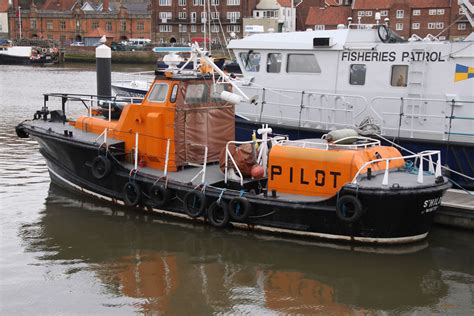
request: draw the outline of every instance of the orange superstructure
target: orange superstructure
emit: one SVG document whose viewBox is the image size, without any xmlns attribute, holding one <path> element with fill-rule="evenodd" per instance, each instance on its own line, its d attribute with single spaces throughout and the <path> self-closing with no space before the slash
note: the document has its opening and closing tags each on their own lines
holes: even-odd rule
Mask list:
<svg viewBox="0 0 474 316">
<path fill-rule="evenodd" d="M 379 146 L 366 148 L 350 149 L 334 148 L 330 149 L 324 148 L 307 148 L 289 144 L 274 146 L 271 151 L 269 157 L 268 176 L 268 189 L 284 193 L 312 196 L 333 196 L 341 189 L 344 184 L 351 182 L 356 173 L 366 162 L 380 158 L 401 157 L 401 153 L 395 147 Z M 375 163 L 370 166 L 373 172 L 385 169 L 385 163 Z M 395 160 L 390 164 L 390 168 L 398 168 L 404 166 L 404 161 L 402 160 Z"/>
</svg>

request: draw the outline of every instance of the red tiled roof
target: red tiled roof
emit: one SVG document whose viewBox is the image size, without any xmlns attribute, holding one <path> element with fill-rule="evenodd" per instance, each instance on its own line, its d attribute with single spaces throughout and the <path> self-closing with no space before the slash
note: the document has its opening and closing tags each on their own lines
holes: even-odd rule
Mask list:
<svg viewBox="0 0 474 316">
<path fill-rule="evenodd" d="M 449 7 L 450 0 L 354 0 L 353 7 L 354 10 L 373 9 L 389 9 L 393 6 L 399 4 L 403 4 L 411 8 L 440 8 Z"/>
<path fill-rule="evenodd" d="M 332 6 L 324 8 L 316 7 L 310 7 L 306 20 L 305 25 L 309 26 L 320 25 L 332 25 L 345 24 L 347 23 L 347 19 L 351 14 L 351 8 L 347 6 L 335 7 L 337 6 L 331 7 Z"/>
<path fill-rule="evenodd" d="M 101 27 L 97 28 L 84 35 L 84 37 L 101 37 L 105 35 L 108 38 L 112 38 L 115 36 L 105 31 L 101 28 L 99 28 Z"/>
<path fill-rule="evenodd" d="M 370 9 L 388 9 L 392 6 L 395 1 L 393 0 L 354 0 L 353 5 L 353 10 Z"/>
<path fill-rule="evenodd" d="M 281 6 L 286 7 L 291 7 L 291 1 L 293 0 L 277 0 L 277 1 Z"/>
<path fill-rule="evenodd" d="M 9 8 L 9 5 L 8 0 L 0 0 L 0 12 L 7 12 Z"/>
<path fill-rule="evenodd" d="M 413 8 L 417 9 L 426 8 L 446 8 L 450 7 L 450 1 L 448 0 L 413 0 L 409 2 L 410 7 Z"/>
<path fill-rule="evenodd" d="M 77 1 L 78 0 L 47 0 L 44 4 L 41 9 L 45 10 L 56 11 L 70 11 L 74 5 Z"/>
</svg>

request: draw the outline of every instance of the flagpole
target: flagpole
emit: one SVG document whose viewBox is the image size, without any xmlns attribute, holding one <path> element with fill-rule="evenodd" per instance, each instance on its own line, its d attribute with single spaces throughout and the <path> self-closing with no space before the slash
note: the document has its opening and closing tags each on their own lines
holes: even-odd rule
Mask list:
<svg viewBox="0 0 474 316">
<path fill-rule="evenodd" d="M 22 37 L 22 30 L 21 15 L 21 6 L 18 6 L 19 14 L 19 36 L 21 40 Z"/>
</svg>

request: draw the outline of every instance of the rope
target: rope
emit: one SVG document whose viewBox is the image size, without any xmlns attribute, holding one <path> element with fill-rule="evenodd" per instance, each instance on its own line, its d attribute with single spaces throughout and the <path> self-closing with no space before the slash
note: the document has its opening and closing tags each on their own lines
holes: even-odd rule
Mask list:
<svg viewBox="0 0 474 316">
<path fill-rule="evenodd" d="M 218 198 L 217 203 L 219 205 L 221 205 L 221 200 L 223 195 L 226 190 L 224 187 L 221 191 L 221 192 Z"/>
<path fill-rule="evenodd" d="M 455 181 L 449 178 L 448 179 L 448 180 L 458 187 L 465 192 L 471 196 L 474 196 L 474 194 L 468 190 L 463 187 Z"/>
</svg>

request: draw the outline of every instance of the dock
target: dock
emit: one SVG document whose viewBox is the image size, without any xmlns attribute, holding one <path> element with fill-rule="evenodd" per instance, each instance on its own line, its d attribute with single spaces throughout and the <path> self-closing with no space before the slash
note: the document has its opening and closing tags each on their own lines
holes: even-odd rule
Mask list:
<svg viewBox="0 0 474 316">
<path fill-rule="evenodd" d="M 452 189 L 447 191 L 442 201 L 441 206 L 434 219 L 434 223 L 472 230 L 474 229 L 474 192 L 470 192 Z"/>
</svg>

